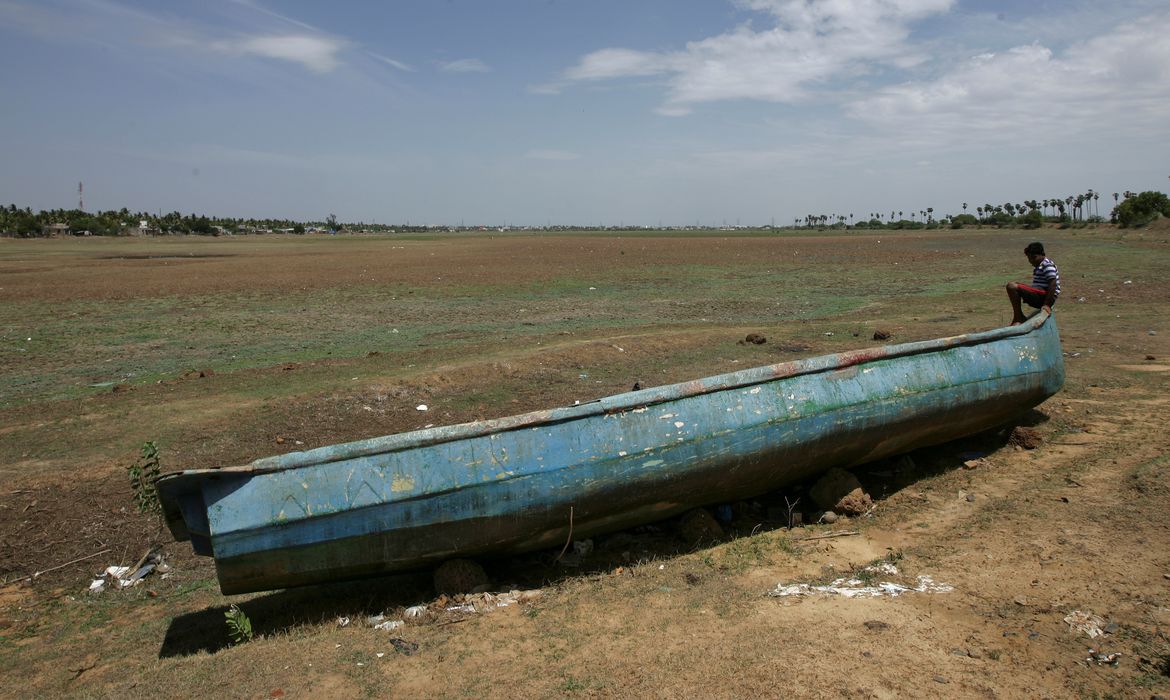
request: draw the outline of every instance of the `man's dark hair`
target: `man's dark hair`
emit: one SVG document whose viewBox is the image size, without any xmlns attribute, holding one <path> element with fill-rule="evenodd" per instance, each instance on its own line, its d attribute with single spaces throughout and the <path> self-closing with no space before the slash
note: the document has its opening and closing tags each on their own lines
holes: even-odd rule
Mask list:
<svg viewBox="0 0 1170 700">
<path fill-rule="evenodd" d="M 1025 248 L 1024 252 L 1028 255 L 1035 254 L 1044 255 L 1045 253 L 1044 247 L 1042 243 L 1038 242 L 1032 242 Z"/>
</svg>

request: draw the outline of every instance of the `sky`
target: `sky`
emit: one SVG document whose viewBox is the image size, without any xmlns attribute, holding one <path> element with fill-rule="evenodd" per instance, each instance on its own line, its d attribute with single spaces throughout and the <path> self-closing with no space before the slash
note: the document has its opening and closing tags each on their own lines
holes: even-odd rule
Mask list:
<svg viewBox="0 0 1170 700">
<path fill-rule="evenodd" d="M 82 181 L 86 208 L 322 221 L 467 225 L 781 225 L 810 214 L 853 215 L 932 208 L 936 217 L 976 206 L 1097 192 L 1111 205 L 1113 191 L 1170 191 L 1170 6 L 1167 0 L 464 0 L 204 0 L 179 3 L 132 0 L 0 0 L 0 202 L 41 209 L 74 208 Z"/>
</svg>

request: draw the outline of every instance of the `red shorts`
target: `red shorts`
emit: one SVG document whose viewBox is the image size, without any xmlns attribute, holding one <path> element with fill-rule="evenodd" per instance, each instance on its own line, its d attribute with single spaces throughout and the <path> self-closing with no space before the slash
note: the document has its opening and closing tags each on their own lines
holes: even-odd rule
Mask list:
<svg viewBox="0 0 1170 700">
<path fill-rule="evenodd" d="M 1043 305 L 1047 295 L 1047 290 L 1037 288 L 1017 282 L 1017 286 L 1021 300 L 1029 306 L 1033 308 L 1040 309 Z M 1056 301 L 1054 298 L 1051 304 L 1055 305 Z"/>
</svg>

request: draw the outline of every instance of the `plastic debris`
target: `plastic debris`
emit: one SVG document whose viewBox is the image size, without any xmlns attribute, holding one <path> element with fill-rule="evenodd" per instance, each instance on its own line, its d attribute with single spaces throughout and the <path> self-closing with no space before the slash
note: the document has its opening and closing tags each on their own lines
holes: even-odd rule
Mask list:
<svg viewBox="0 0 1170 700">
<path fill-rule="evenodd" d="M 898 596 L 905 593 L 943 593 L 952 591 L 953 587 L 948 584 L 935 583 L 930 576 L 919 575 L 915 586 L 908 586 L 887 581 L 869 585 L 859 579 L 838 578 L 826 585 L 794 584 L 779 584 L 767 594 L 773 597 L 810 596 L 819 594 L 840 595 L 848 598 L 865 597 Z M 887 561 L 873 566 L 867 567 L 862 571 L 878 574 L 895 575 L 899 572 L 894 565 Z"/>
<path fill-rule="evenodd" d="M 1103 627 L 1105 623 L 1103 619 L 1096 615 L 1084 611 L 1074 610 L 1063 619 L 1069 625 L 1070 631 L 1086 634 L 1090 638 L 1095 638 L 1104 634 Z"/>
<path fill-rule="evenodd" d="M 151 573 L 157 571 L 165 575 L 172 571 L 170 567 L 164 563 L 160 554 L 154 551 L 150 551 L 140 559 L 135 566 L 125 566 L 111 565 L 91 581 L 87 591 L 94 593 L 103 592 L 108 584 L 120 589 L 136 585 L 144 578 Z"/>
<path fill-rule="evenodd" d="M 427 606 L 421 605 L 408 607 L 404 612 L 404 617 L 408 619 L 417 619 L 425 616 L 428 610 Z"/>
<path fill-rule="evenodd" d="M 531 590 L 514 590 L 504 593 L 493 593 L 487 592 L 457 596 L 453 604 L 443 608 L 446 612 L 457 613 L 486 613 L 498 608 L 506 607 L 520 603 L 525 603 L 533 601 L 541 597 L 542 593 L 538 588 Z M 406 611 L 405 617 L 411 617 L 411 608 Z"/>
<path fill-rule="evenodd" d="M 373 629 L 383 630 L 387 631 L 397 629 L 405 625 L 404 620 L 387 620 L 373 625 Z"/>
<path fill-rule="evenodd" d="M 1090 648 L 1088 651 L 1089 655 L 1085 661 L 1090 663 L 1095 662 L 1099 665 L 1109 665 L 1117 667 L 1123 654 L 1117 652 L 1111 653 L 1107 653 Z"/>
<path fill-rule="evenodd" d="M 344 616 L 338 617 L 336 622 L 338 627 L 347 627 L 351 622 L 351 618 Z"/>
<path fill-rule="evenodd" d="M 418 643 L 405 640 L 398 638 L 394 638 L 389 640 L 397 652 L 407 656 L 411 655 L 417 651 L 419 647 Z"/>
<path fill-rule="evenodd" d="M 422 412 L 424 412 L 428 410 L 428 406 L 425 404 L 421 404 L 417 406 L 416 405 L 416 410 Z"/>
</svg>

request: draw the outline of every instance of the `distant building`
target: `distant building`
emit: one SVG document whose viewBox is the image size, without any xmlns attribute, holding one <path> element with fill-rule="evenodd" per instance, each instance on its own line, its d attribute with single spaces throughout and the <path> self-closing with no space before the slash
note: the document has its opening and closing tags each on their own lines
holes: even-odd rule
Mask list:
<svg viewBox="0 0 1170 700">
<path fill-rule="evenodd" d="M 123 230 L 123 235 L 136 236 L 161 235 L 161 229 L 154 227 L 150 227 L 148 220 L 140 220 L 137 226 L 126 226 Z"/>
<path fill-rule="evenodd" d="M 62 223 L 55 223 L 43 226 L 42 233 L 43 236 L 49 237 L 61 235 L 68 235 L 70 231 L 69 225 Z"/>
</svg>

